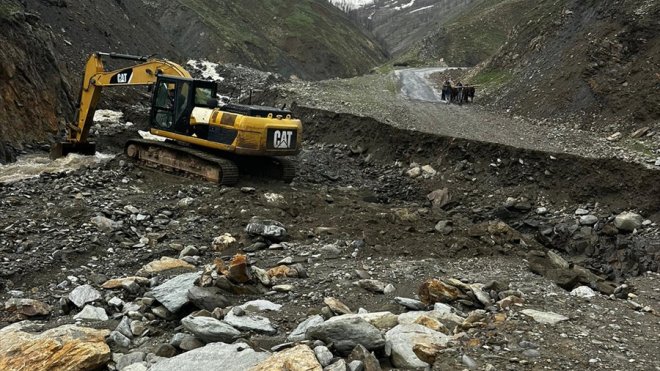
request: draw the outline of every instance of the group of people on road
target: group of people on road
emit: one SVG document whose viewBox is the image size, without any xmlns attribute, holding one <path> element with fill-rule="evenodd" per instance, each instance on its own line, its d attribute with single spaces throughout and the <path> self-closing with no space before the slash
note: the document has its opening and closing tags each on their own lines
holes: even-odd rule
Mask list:
<svg viewBox="0 0 660 371">
<path fill-rule="evenodd" d="M 450 78 L 445 80 L 443 84 L 442 89 L 441 100 L 442 100 L 448 103 L 455 103 L 462 104 L 463 102 L 467 103 L 474 100 L 475 91 L 475 87 L 468 84 L 464 85 L 459 81 L 455 86 Z"/>
</svg>

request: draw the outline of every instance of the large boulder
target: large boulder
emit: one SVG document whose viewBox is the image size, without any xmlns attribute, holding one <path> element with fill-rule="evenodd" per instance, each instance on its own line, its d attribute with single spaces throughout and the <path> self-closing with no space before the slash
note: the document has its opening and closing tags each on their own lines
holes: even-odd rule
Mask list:
<svg viewBox="0 0 660 371">
<path fill-rule="evenodd" d="M 72 325 L 66 325 L 48 330 L 39 334 L 28 332 L 33 324 L 27 321 L 23 321 L 6 327 L 0 330 L 0 370 L 6 371 L 21 370 L 51 370 L 55 371 L 80 370 L 91 370 L 103 367 L 111 359 L 111 352 L 104 339 L 109 334 L 109 330 L 100 330 Z"/>
<path fill-rule="evenodd" d="M 163 359 L 152 365 L 149 371 L 176 371 L 191 370 L 218 371 L 230 369 L 240 370 L 247 370 L 256 365 L 260 362 L 268 357 L 270 353 L 262 352 L 257 352 L 244 343 L 227 344 L 223 343 L 211 343 L 203 347 L 195 349 L 174 357 L 167 359 Z"/>
<path fill-rule="evenodd" d="M 341 355 L 348 355 L 359 343 L 369 350 L 378 350 L 384 347 L 385 341 L 379 330 L 374 326 L 362 318 L 349 316 L 349 317 L 339 319 L 332 321 L 327 321 L 316 326 L 309 328 L 306 333 L 306 338 L 314 340 L 321 340 L 328 344 L 332 343 L 337 352 Z"/>
<path fill-rule="evenodd" d="M 630 212 L 623 212 L 615 217 L 614 224 L 619 230 L 627 232 L 631 232 L 641 227 L 643 222 L 643 217 L 638 214 Z"/>
</svg>

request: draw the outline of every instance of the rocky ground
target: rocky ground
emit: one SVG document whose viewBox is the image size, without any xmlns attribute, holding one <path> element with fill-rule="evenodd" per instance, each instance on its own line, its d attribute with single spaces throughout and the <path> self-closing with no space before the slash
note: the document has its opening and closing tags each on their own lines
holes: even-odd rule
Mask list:
<svg viewBox="0 0 660 371">
<path fill-rule="evenodd" d="M 137 165 L 121 155 L 91 159 L 59 173 L 45 172 L 34 178 L 5 177 L 0 192 L 0 370 L 37 369 L 184 370 L 190 369 L 317 370 L 463 369 L 490 370 L 660 369 L 657 351 L 660 322 L 658 315 L 660 247 L 658 172 L 650 163 L 637 164 L 606 155 L 578 156 L 571 150 L 546 152 L 549 141 L 525 140 L 531 126 L 510 141 L 485 140 L 464 126 L 461 136 L 409 128 L 432 121 L 423 104 L 394 102 L 396 83 L 380 96 L 363 93 L 366 88 L 378 86 L 378 77 L 321 83 L 322 88 L 297 81 L 275 94 L 268 88 L 272 77 L 263 75 L 264 94 L 253 98 L 278 106 L 306 93 L 313 97 L 293 108 L 306 124 L 304 150 L 298 157 L 299 175 L 290 185 L 244 175 L 237 187 L 227 188 Z M 124 116 L 102 110 L 92 134 L 105 154 L 119 153 L 125 139 L 144 127 L 144 106 L 119 104 Z M 487 113 L 471 107 L 440 106 L 436 112 L 461 112 L 470 124 Z M 340 99 L 340 84 L 358 84 L 363 90 L 359 100 L 355 88 Z M 235 79 L 250 78 L 251 73 L 236 71 Z M 627 159 L 644 159 L 630 150 Z"/>
</svg>

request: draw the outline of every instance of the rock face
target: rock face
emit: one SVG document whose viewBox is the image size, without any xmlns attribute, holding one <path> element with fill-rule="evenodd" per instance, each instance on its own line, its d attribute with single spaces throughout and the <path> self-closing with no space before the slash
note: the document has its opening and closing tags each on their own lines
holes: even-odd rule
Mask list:
<svg viewBox="0 0 660 371">
<path fill-rule="evenodd" d="M 159 361 L 150 368 L 151 371 L 172 371 L 195 370 L 221 370 L 226 369 L 247 370 L 256 365 L 261 361 L 267 358 L 269 354 L 262 352 L 257 352 L 244 343 L 227 344 L 223 343 L 212 343 L 203 347 L 192 350 L 177 356 Z"/>
<path fill-rule="evenodd" d="M 27 364 L 31 370 L 54 370 L 58 371 L 77 370 L 93 370 L 103 366 L 111 359 L 111 351 L 103 339 L 108 335 L 109 331 L 66 325 L 49 330 L 39 334 L 32 334 L 25 331 L 30 324 L 29 322 L 22 322 L 3 328 L 0 332 L 0 369 L 4 371 L 25 370 Z"/>
<path fill-rule="evenodd" d="M 299 346 L 276 353 L 260 363 L 249 371 L 283 371 L 294 370 L 317 371 L 322 371 L 323 368 L 317 359 L 314 351 L 306 345 L 297 345 Z"/>
<path fill-rule="evenodd" d="M 307 330 L 306 337 L 315 340 L 321 340 L 327 343 L 333 343 L 335 348 L 340 355 L 347 355 L 354 349 L 357 344 L 362 344 L 367 350 L 377 350 L 383 348 L 385 341 L 379 330 L 364 319 L 357 317 L 348 317 L 342 319 L 331 321 L 327 321 L 319 325 L 312 327 Z"/>
<path fill-rule="evenodd" d="M 0 164 L 14 160 L 14 154 L 9 148 L 9 144 L 19 147 L 24 143 L 46 140 L 48 134 L 56 132 L 61 121 L 73 119 L 73 111 L 71 89 L 62 73 L 54 52 L 52 35 L 37 16 L 24 12 L 23 6 L 15 0 L 4 1 L 0 13 L 0 27 L 3 31 L 0 37 L 0 64 L 2 68 L 0 72 L 0 128 Z"/>
</svg>

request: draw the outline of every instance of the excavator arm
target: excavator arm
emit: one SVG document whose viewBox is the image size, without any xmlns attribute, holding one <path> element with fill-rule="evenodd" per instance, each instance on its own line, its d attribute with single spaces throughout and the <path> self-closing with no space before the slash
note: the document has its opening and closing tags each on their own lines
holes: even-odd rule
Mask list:
<svg viewBox="0 0 660 371">
<path fill-rule="evenodd" d="M 67 134 L 66 141 L 55 145 L 51 150 L 51 158 L 58 158 L 72 152 L 87 154 L 95 154 L 95 144 L 87 141 L 89 130 L 93 124 L 93 118 L 103 87 L 151 85 L 155 83 L 159 75 L 168 75 L 188 78 L 192 77 L 184 68 L 177 64 L 168 60 L 122 54 L 97 52 L 91 55 L 86 63 L 74 123 L 67 125 Z M 132 66 L 106 72 L 102 57 L 142 62 Z"/>
</svg>

